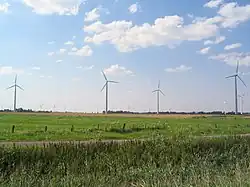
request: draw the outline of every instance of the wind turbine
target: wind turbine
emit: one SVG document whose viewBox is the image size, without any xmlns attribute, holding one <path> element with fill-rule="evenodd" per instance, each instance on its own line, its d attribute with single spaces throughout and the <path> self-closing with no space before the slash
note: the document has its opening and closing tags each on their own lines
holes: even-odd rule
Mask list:
<svg viewBox="0 0 250 187">
<path fill-rule="evenodd" d="M 237 116 L 238 112 L 238 92 L 237 81 L 238 79 L 243 83 L 245 87 L 247 87 L 245 83 L 239 75 L 239 62 L 238 60 L 236 70 L 236 74 L 226 77 L 227 78 L 234 78 L 235 82 L 235 113 Z"/>
<path fill-rule="evenodd" d="M 104 72 L 102 70 L 102 73 L 104 77 L 106 82 L 101 90 L 101 93 L 104 89 L 105 87 L 106 89 L 106 105 L 105 114 L 109 113 L 108 112 L 108 87 L 109 83 L 118 83 L 120 82 L 113 81 L 109 81 L 106 76 Z"/>
<path fill-rule="evenodd" d="M 239 94 L 238 96 L 241 100 L 241 114 L 245 113 L 244 112 L 244 98 L 245 94 L 244 93 L 241 95 Z"/>
<path fill-rule="evenodd" d="M 158 89 L 153 91 L 152 93 L 155 93 L 156 91 L 157 95 L 157 114 L 159 114 L 160 106 L 160 93 L 165 96 L 165 94 L 161 91 L 160 86 L 160 80 L 158 84 Z"/>
<path fill-rule="evenodd" d="M 9 89 L 14 88 L 14 112 L 16 112 L 16 104 L 17 98 L 16 100 L 17 96 L 17 88 L 22 89 L 20 90 L 25 90 L 23 88 L 18 85 L 17 84 L 17 76 L 16 74 L 15 79 L 14 85 L 11 86 L 6 89 Z"/>
</svg>

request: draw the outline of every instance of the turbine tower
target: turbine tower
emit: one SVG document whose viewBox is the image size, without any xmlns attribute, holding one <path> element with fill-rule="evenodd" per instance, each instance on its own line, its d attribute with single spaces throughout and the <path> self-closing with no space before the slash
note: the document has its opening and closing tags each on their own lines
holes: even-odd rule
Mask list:
<svg viewBox="0 0 250 187">
<path fill-rule="evenodd" d="M 156 91 L 157 95 L 157 114 L 159 114 L 160 106 L 160 93 L 165 96 L 165 94 L 161 91 L 160 86 L 160 80 L 158 84 L 158 89 L 153 91 L 152 93 L 155 93 Z"/>
<path fill-rule="evenodd" d="M 236 74 L 226 77 L 227 78 L 234 78 L 235 84 L 235 113 L 237 116 L 238 112 L 238 92 L 237 81 L 238 79 L 243 83 L 245 87 L 247 87 L 245 83 L 239 75 L 239 62 L 238 60 L 236 70 Z"/>
<path fill-rule="evenodd" d="M 17 98 L 16 100 L 17 96 L 17 88 L 22 89 L 20 90 L 25 90 L 23 88 L 18 85 L 17 84 L 17 76 L 16 74 L 15 79 L 14 85 L 11 86 L 6 89 L 9 89 L 14 88 L 14 107 L 13 111 L 16 112 L 16 104 Z"/>
<path fill-rule="evenodd" d="M 108 87 L 109 83 L 119 83 L 115 81 L 109 81 L 106 76 L 104 72 L 102 70 L 102 73 L 104 77 L 106 82 L 101 90 L 101 93 L 104 89 L 105 87 L 106 89 L 106 103 L 105 114 L 109 113 L 108 112 Z"/>
</svg>

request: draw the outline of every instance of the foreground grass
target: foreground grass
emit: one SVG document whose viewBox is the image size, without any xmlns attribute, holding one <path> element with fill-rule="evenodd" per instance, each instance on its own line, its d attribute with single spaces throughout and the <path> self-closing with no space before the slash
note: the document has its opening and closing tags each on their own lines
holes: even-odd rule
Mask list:
<svg viewBox="0 0 250 187">
<path fill-rule="evenodd" d="M 77 145 L 69 144 L 51 145 L 43 147 L 23 148 L 16 147 L 0 149 L 0 186 L 6 187 L 29 186 L 41 187 L 46 186 L 66 186 L 70 187 L 79 186 L 91 186 L 95 187 L 104 186 L 177 186 L 219 186 L 223 187 L 228 186 L 250 186 L 250 170 L 249 166 L 250 162 L 250 138 L 243 138 L 203 139 L 196 140 L 179 138 L 168 139 L 156 138 L 150 141 L 126 142 L 122 144 L 114 143 L 107 143 L 81 144 Z"/>
<path fill-rule="evenodd" d="M 120 139 L 143 138 L 147 138 L 153 135 L 158 134 L 166 136 L 181 135 L 179 134 L 190 135 L 225 135 L 250 133 L 250 120 L 240 117 L 206 117 L 172 118 L 140 118 L 135 116 L 134 118 L 109 116 L 107 117 L 99 117 L 95 116 L 89 117 L 85 116 L 62 116 L 36 115 L 32 114 L 28 115 L 14 114 L 0 114 L 0 141 L 29 141 L 52 140 L 79 140 L 102 139 Z M 13 125 L 15 126 L 15 132 L 11 133 Z M 47 132 L 45 132 L 45 126 L 47 126 Z M 123 128 L 124 124 L 126 124 L 124 130 Z M 72 126 L 73 129 L 71 133 Z"/>
</svg>

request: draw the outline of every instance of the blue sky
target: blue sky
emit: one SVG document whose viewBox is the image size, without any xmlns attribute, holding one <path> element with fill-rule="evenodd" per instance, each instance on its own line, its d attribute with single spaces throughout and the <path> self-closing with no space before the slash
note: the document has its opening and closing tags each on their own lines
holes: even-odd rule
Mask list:
<svg viewBox="0 0 250 187">
<path fill-rule="evenodd" d="M 246 0 L 233 1 L 225 0 L 185 0 L 181 1 L 167 0 L 158 0 L 154 1 L 146 0 L 135 1 L 131 0 L 24 0 L 0 0 L 0 49 L 1 53 L 0 70 L 0 108 L 13 108 L 13 91 L 4 89 L 13 83 L 15 74 L 18 74 L 18 84 L 23 87 L 26 91 L 18 91 L 18 107 L 38 109 L 43 105 L 42 109 L 52 109 L 55 104 L 57 110 L 93 112 L 105 110 L 105 93 L 100 91 L 104 83 L 104 79 L 100 72 L 104 70 L 108 78 L 121 83 L 110 86 L 110 109 L 115 110 L 156 111 L 156 96 L 150 92 L 157 88 L 158 80 L 161 80 L 161 89 L 167 95 L 161 98 L 161 110 L 194 111 L 226 110 L 230 111 L 234 110 L 234 80 L 226 80 L 225 76 L 233 74 L 235 70 L 235 64 L 239 59 L 241 76 L 248 85 L 250 84 L 249 74 L 250 56 L 249 34 L 250 26 L 250 2 Z M 239 82 L 239 93 L 245 93 L 244 104 L 244 110 L 250 111 L 250 97 L 248 89 Z"/>
</svg>

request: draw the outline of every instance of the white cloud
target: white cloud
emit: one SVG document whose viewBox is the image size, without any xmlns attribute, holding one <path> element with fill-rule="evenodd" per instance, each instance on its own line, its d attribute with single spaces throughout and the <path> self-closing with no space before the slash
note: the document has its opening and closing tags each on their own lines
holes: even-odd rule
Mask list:
<svg viewBox="0 0 250 187">
<path fill-rule="evenodd" d="M 183 41 L 198 41 L 212 37 L 217 35 L 219 28 L 216 24 L 219 21 L 214 18 L 198 20 L 191 24 L 185 25 L 182 17 L 176 16 L 168 16 L 161 18 L 156 19 L 153 25 L 146 23 L 140 26 L 136 25 L 133 26 L 133 22 L 123 21 L 114 21 L 107 24 L 103 24 L 102 22 L 98 21 L 88 26 L 84 26 L 84 31 L 92 35 L 85 38 L 85 42 L 91 42 L 97 44 L 108 42 L 116 46 L 117 49 L 122 52 L 127 52 L 136 50 L 140 48 L 146 48 L 152 46 L 161 46 L 166 45 L 171 48 L 172 48 L 179 44 Z"/>
<path fill-rule="evenodd" d="M 48 78 L 52 78 L 54 77 L 49 75 Z"/>
<path fill-rule="evenodd" d="M 90 65 L 92 66 L 87 66 L 85 67 L 79 66 L 75 68 L 79 69 L 88 70 L 92 70 L 94 67 L 94 65 Z"/>
<path fill-rule="evenodd" d="M 218 44 L 224 41 L 225 41 L 226 37 L 224 36 L 219 36 L 221 37 L 217 37 L 214 41 L 210 40 L 206 40 L 204 43 L 204 45 L 207 45 Z"/>
<path fill-rule="evenodd" d="M 239 61 L 240 63 L 240 65 L 250 66 L 250 53 L 242 53 L 232 52 L 230 53 L 223 53 L 208 57 L 210 58 L 208 59 L 216 60 L 224 62 L 229 65 L 234 66 L 238 63 L 236 62 Z"/>
<path fill-rule="evenodd" d="M 135 74 L 130 70 L 129 70 L 126 68 L 117 64 L 115 65 L 111 65 L 109 68 L 105 69 L 104 70 L 105 74 L 110 75 L 128 75 L 132 76 Z"/>
<path fill-rule="evenodd" d="M 100 17 L 100 13 L 99 8 L 95 8 L 93 9 L 89 12 L 85 13 L 85 17 L 84 21 L 86 22 L 90 22 L 98 20 Z"/>
<path fill-rule="evenodd" d="M 72 41 L 68 41 L 63 44 L 67 45 L 74 45 L 74 42 Z"/>
<path fill-rule="evenodd" d="M 234 43 L 236 44 L 226 45 L 224 48 L 225 50 L 229 50 L 237 48 L 239 48 L 243 45 L 240 43 Z"/>
<path fill-rule="evenodd" d="M 208 48 L 204 48 L 199 51 L 198 52 L 198 53 L 203 54 L 207 54 L 209 52 L 210 48 L 211 47 L 206 47 Z"/>
<path fill-rule="evenodd" d="M 94 67 L 94 65 L 92 65 L 90 66 L 85 67 L 82 69 L 87 70 L 92 70 Z"/>
<path fill-rule="evenodd" d="M 204 7 L 212 8 L 216 8 L 223 3 L 223 0 L 212 0 L 210 1 L 205 4 L 204 3 Z"/>
<path fill-rule="evenodd" d="M 74 47 L 70 50 L 72 51 L 76 51 L 79 50 L 75 47 Z"/>
<path fill-rule="evenodd" d="M 4 75 L 17 74 L 21 74 L 25 71 L 24 70 L 20 69 L 14 69 L 13 67 L 9 66 L 4 66 L 0 67 L 0 75 Z"/>
<path fill-rule="evenodd" d="M 72 40 L 75 40 L 76 38 L 76 36 L 74 36 L 73 35 Z"/>
<path fill-rule="evenodd" d="M 33 67 L 30 69 L 35 70 L 40 70 L 42 68 L 38 67 Z"/>
<path fill-rule="evenodd" d="M 188 14 L 186 15 L 190 18 L 194 18 L 194 15 L 192 14 Z"/>
<path fill-rule="evenodd" d="M 60 49 L 58 53 L 59 54 L 63 54 L 68 50 L 64 49 Z"/>
<path fill-rule="evenodd" d="M 55 44 L 55 41 L 51 41 L 47 43 L 50 45 Z"/>
<path fill-rule="evenodd" d="M 93 9 L 89 12 L 87 12 L 85 13 L 85 17 L 84 21 L 87 22 L 91 22 L 99 20 L 101 12 L 104 12 L 106 14 L 110 14 L 109 10 L 105 8 L 101 7 L 103 6 L 98 6 L 98 7 Z"/>
<path fill-rule="evenodd" d="M 45 76 L 43 75 L 38 76 L 41 78 L 45 78 Z"/>
<path fill-rule="evenodd" d="M 56 63 L 61 63 L 63 61 L 61 60 L 57 60 Z"/>
<path fill-rule="evenodd" d="M 128 9 L 131 14 L 133 14 L 140 10 L 141 8 L 138 2 L 136 3 L 131 5 Z"/>
<path fill-rule="evenodd" d="M 192 70 L 192 67 L 188 67 L 184 65 L 180 65 L 179 67 L 173 68 L 166 68 L 165 71 L 171 73 L 177 73 L 186 72 Z"/>
<path fill-rule="evenodd" d="M 223 19 L 222 24 L 221 22 L 222 27 L 227 28 L 233 28 L 237 27 L 240 23 L 247 21 L 250 19 L 250 5 L 243 6 L 239 6 L 236 2 L 232 2 L 223 5 L 218 12 L 218 13 Z"/>
<path fill-rule="evenodd" d="M 52 56 L 56 53 L 53 52 L 50 52 L 49 51 L 48 56 Z"/>
<path fill-rule="evenodd" d="M 9 11 L 10 4 L 6 2 L 2 4 L 0 4 L 0 12 L 6 13 L 10 12 Z"/>
<path fill-rule="evenodd" d="M 24 4 L 32 8 L 33 12 L 37 13 L 38 14 L 49 15 L 53 14 L 62 15 L 77 15 L 79 11 L 80 5 L 86 1 L 84 0 L 23 0 Z"/>
<path fill-rule="evenodd" d="M 75 48 L 73 52 L 69 52 L 69 55 L 82 56 L 92 56 L 93 52 L 91 48 L 87 45 L 85 46 L 84 46 L 80 49 L 76 49 L 75 51 Z"/>
</svg>

